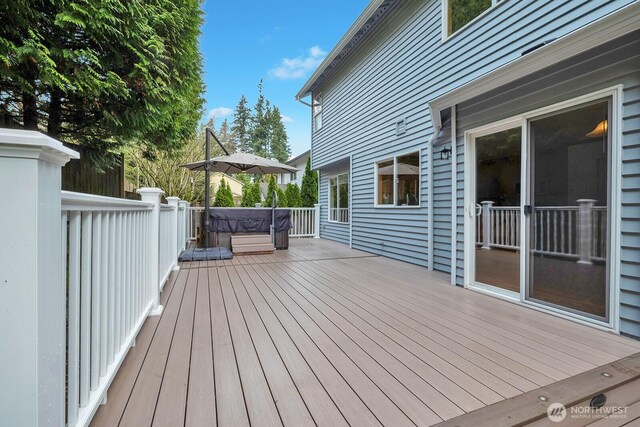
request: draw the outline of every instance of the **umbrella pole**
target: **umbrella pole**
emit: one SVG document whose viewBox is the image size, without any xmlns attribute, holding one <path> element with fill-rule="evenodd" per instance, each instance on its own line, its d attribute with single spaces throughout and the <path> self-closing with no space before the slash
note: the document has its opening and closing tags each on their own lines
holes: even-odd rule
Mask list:
<svg viewBox="0 0 640 427">
<path fill-rule="evenodd" d="M 205 236 L 205 248 L 209 247 L 209 232 L 210 214 L 209 215 L 210 198 L 210 134 L 208 127 L 205 133 L 205 175 L 205 207 L 204 211 L 205 217 L 204 225 L 205 231 L 204 238 Z"/>
</svg>

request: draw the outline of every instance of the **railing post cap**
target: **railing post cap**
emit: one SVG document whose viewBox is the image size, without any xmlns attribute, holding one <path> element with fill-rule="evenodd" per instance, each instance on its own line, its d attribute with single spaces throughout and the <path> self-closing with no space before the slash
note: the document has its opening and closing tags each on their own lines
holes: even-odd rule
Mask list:
<svg viewBox="0 0 640 427">
<path fill-rule="evenodd" d="M 137 193 L 143 195 L 162 195 L 165 193 L 162 189 L 154 187 L 144 187 L 136 190 Z"/>
<path fill-rule="evenodd" d="M 166 197 L 168 204 L 178 206 L 180 199 L 179 197 L 173 196 L 169 196 L 171 197 Z"/>
<path fill-rule="evenodd" d="M 581 204 L 585 204 L 594 203 L 597 201 L 594 199 L 579 199 L 578 198 L 577 203 Z"/>
<path fill-rule="evenodd" d="M 179 202 L 179 206 L 188 206 L 188 202 L 184 200 L 180 200 Z"/>
<path fill-rule="evenodd" d="M 481 204 L 493 205 L 496 202 L 492 201 L 482 201 Z"/>
<path fill-rule="evenodd" d="M 58 165 L 63 166 L 72 159 L 80 159 L 79 153 L 65 146 L 59 141 L 46 135 L 36 131 L 0 128 L 0 157 L 40 159 Z"/>
</svg>

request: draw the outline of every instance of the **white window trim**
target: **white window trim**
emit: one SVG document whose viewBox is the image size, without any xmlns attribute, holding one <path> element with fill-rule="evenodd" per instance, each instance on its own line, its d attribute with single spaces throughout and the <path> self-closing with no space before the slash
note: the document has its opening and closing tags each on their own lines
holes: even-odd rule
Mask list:
<svg viewBox="0 0 640 427">
<path fill-rule="evenodd" d="M 492 5 L 484 11 L 455 32 L 448 34 L 448 0 L 441 0 L 442 16 L 442 41 L 443 43 L 452 38 L 474 24 L 477 21 L 481 19 L 484 15 L 488 13 L 496 7 L 506 2 L 506 0 L 492 0 Z"/>
<path fill-rule="evenodd" d="M 619 333 L 620 319 L 621 223 L 622 175 L 621 171 L 622 147 L 622 85 L 617 85 L 528 112 L 483 126 L 465 131 L 464 176 L 464 287 L 472 290 L 506 299 L 528 307 L 582 324 Z M 472 145 L 474 138 L 517 126 L 522 126 L 523 166 L 528 163 L 526 146 L 529 142 L 527 132 L 529 121 L 538 117 L 604 98 L 611 98 L 611 115 L 610 119 L 611 139 L 611 151 L 610 216 L 612 220 L 610 226 L 609 259 L 609 320 L 605 321 L 564 310 L 526 299 L 526 289 L 522 284 L 527 273 L 525 267 L 520 270 L 520 293 L 502 292 L 496 287 L 475 283 L 475 233 L 474 222 L 475 202 L 474 204 L 475 184 L 473 178 L 475 167 L 475 158 Z M 526 236 L 526 221 L 521 220 L 520 236 Z M 520 266 L 525 265 L 527 253 L 523 250 L 520 254 Z M 528 180 L 526 166 L 521 169 L 521 179 Z M 523 191 L 521 195 L 521 205 L 525 204 L 527 194 Z"/>
<path fill-rule="evenodd" d="M 377 209 L 417 209 L 422 208 L 423 199 L 422 194 L 422 149 L 414 150 L 416 149 L 398 154 L 393 156 L 380 159 L 374 162 L 374 183 L 373 206 Z M 418 177 L 419 189 L 418 193 L 419 199 L 419 203 L 416 205 L 397 206 L 397 158 L 418 152 L 419 160 L 418 159 L 419 168 L 419 173 Z M 393 204 L 378 204 L 378 163 L 393 160 L 394 164 L 394 200 Z"/>
<path fill-rule="evenodd" d="M 323 125 L 323 110 L 322 112 L 323 106 L 323 93 L 319 91 L 318 95 L 317 95 L 312 98 L 312 123 L 313 131 L 316 132 L 322 129 Z M 320 115 L 320 125 L 319 128 L 316 124 L 316 117 Z M 316 107 L 316 103 L 319 98 L 319 103 Z M 317 107 L 319 107 L 320 111 L 316 112 Z"/>
<path fill-rule="evenodd" d="M 333 174 L 327 177 L 328 193 L 327 208 L 327 220 L 329 223 L 346 225 L 350 224 L 351 220 L 351 198 L 351 177 L 349 171 Z M 346 175 L 348 177 L 349 199 L 349 207 L 347 208 L 348 212 L 348 221 L 344 222 L 331 219 L 331 209 L 333 209 L 331 206 L 331 179 L 336 178 L 336 188 L 339 192 L 339 181 L 338 176 Z M 339 205 L 339 194 L 336 200 L 337 200 Z M 335 209 L 345 209 L 339 207 Z"/>
</svg>

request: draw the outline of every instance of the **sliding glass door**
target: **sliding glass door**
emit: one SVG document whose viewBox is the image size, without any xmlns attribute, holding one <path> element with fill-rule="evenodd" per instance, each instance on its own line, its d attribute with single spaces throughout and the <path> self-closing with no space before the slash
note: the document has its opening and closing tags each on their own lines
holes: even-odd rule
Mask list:
<svg viewBox="0 0 640 427">
<path fill-rule="evenodd" d="M 467 251 L 471 276 L 470 286 L 541 306 L 606 323 L 610 317 L 610 278 L 611 164 L 611 140 L 609 124 L 612 100 L 604 98 L 599 100 L 574 104 L 525 115 L 471 132 L 467 141 L 471 160 L 468 164 L 467 177 L 471 181 L 466 190 L 469 203 L 467 219 Z"/>
<path fill-rule="evenodd" d="M 529 157 L 530 177 L 528 203 L 531 207 L 528 214 L 527 289 L 526 295 L 528 299 L 593 317 L 606 319 L 608 315 L 608 258 L 609 184 L 609 102 L 605 100 L 554 113 L 529 121 Z"/>
</svg>

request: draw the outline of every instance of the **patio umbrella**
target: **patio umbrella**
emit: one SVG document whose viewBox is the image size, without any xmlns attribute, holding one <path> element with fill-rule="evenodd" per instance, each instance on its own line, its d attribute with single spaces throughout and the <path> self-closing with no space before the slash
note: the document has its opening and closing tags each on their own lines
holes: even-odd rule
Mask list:
<svg viewBox="0 0 640 427">
<path fill-rule="evenodd" d="M 213 158 L 208 162 L 210 165 L 209 171 L 228 173 L 271 174 L 296 172 L 298 169 L 282 163 L 252 154 L 240 152 Z M 181 166 L 192 170 L 205 170 L 206 160 L 196 162 L 183 165 Z"/>
<path fill-rule="evenodd" d="M 209 216 L 210 202 L 210 172 L 235 173 L 268 174 L 289 173 L 298 171 L 298 169 L 282 163 L 252 154 L 246 153 L 237 153 L 229 154 L 210 128 L 206 128 L 205 149 L 205 160 L 182 165 L 181 166 L 191 170 L 201 170 L 205 171 L 205 180 L 206 184 L 205 191 L 205 245 L 208 245 L 209 225 L 210 220 Z M 212 136 L 227 155 L 214 158 L 210 158 L 210 136 Z"/>
</svg>

